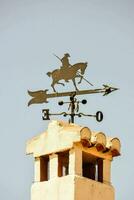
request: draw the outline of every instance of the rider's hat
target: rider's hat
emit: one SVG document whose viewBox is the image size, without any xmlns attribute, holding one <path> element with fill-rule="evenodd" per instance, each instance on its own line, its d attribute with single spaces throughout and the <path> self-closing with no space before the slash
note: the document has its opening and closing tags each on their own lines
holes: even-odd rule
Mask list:
<svg viewBox="0 0 134 200">
<path fill-rule="evenodd" d="M 63 54 L 67 57 L 69 57 L 71 56 L 67 53 Z"/>
</svg>

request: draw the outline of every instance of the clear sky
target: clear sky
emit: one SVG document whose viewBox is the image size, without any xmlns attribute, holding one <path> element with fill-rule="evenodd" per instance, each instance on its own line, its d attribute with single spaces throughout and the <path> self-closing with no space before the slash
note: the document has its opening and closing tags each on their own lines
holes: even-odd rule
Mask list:
<svg viewBox="0 0 134 200">
<path fill-rule="evenodd" d="M 32 90 L 48 89 L 52 93 L 51 84 L 51 79 L 45 74 L 57 68 L 61 65 L 55 56 L 54 58 L 53 53 L 61 57 L 67 52 L 71 55 L 70 62 L 72 63 L 88 61 L 88 67 L 84 76 L 95 85 L 93 88 L 101 87 L 103 83 L 112 85 L 121 89 L 105 98 L 100 95 L 89 96 L 91 95 L 84 96 L 88 101 L 87 106 L 81 106 L 81 111 L 92 114 L 99 110 L 103 111 L 104 115 L 104 119 L 102 123 L 98 123 L 93 119 L 85 118 L 76 120 L 76 123 L 87 126 L 93 130 L 102 131 L 107 135 L 119 137 L 122 143 L 122 156 L 114 159 L 112 166 L 112 183 L 115 187 L 116 193 L 116 200 L 132 200 L 134 195 L 133 183 L 134 175 L 133 143 L 134 137 L 133 129 L 134 119 L 134 91 L 133 89 L 134 81 L 134 1 L 132 0 L 39 0 L 0 0 L 0 134 L 1 138 L 0 147 L 1 156 L 0 163 L 0 200 L 26 200 L 30 199 L 30 189 L 33 178 L 33 157 L 25 155 L 25 149 L 26 141 L 32 137 L 46 130 L 48 122 L 42 121 L 41 116 L 41 110 L 44 108 L 49 108 L 54 112 L 61 110 L 66 111 L 66 106 L 59 108 L 57 103 L 60 98 L 55 100 L 50 100 L 49 104 L 39 105 L 34 105 L 28 108 L 27 104 L 29 100 L 27 89 Z M 91 87 L 83 81 L 79 89 L 91 89 Z M 73 89 L 71 81 L 64 89 L 66 91 Z M 63 86 L 57 86 L 58 91 L 63 91 Z"/>
</svg>

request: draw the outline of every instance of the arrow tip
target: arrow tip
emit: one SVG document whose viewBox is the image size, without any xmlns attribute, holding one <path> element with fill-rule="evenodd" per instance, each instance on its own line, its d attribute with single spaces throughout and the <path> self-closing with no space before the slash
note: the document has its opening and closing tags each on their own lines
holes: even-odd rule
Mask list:
<svg viewBox="0 0 134 200">
<path fill-rule="evenodd" d="M 104 89 L 105 91 L 103 96 L 105 96 L 117 90 L 119 90 L 119 88 L 112 87 L 107 85 L 103 85 L 104 87 Z"/>
</svg>

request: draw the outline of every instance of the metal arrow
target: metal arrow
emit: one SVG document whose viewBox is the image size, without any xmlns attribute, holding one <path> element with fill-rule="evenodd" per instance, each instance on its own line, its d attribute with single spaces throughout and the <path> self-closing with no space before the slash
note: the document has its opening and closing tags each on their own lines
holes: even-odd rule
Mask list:
<svg viewBox="0 0 134 200">
<path fill-rule="evenodd" d="M 61 97 L 77 95 L 89 94 L 93 94 L 102 93 L 104 97 L 105 96 L 109 94 L 114 91 L 118 90 L 118 88 L 115 88 L 108 85 L 103 85 L 103 88 L 87 90 L 80 90 L 68 92 L 57 93 L 53 93 L 47 94 L 47 92 L 48 90 L 31 91 L 28 91 L 28 94 L 33 98 L 28 102 L 28 106 L 30 106 L 32 104 L 37 104 L 48 103 L 48 99 L 50 98 L 54 98 Z"/>
</svg>

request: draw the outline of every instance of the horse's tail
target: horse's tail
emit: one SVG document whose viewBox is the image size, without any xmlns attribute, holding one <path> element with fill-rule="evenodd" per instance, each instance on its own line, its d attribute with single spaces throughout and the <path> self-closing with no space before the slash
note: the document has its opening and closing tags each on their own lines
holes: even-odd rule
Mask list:
<svg viewBox="0 0 134 200">
<path fill-rule="evenodd" d="M 47 72 L 47 76 L 48 74 L 49 78 L 52 74 L 52 72 Z"/>
</svg>

